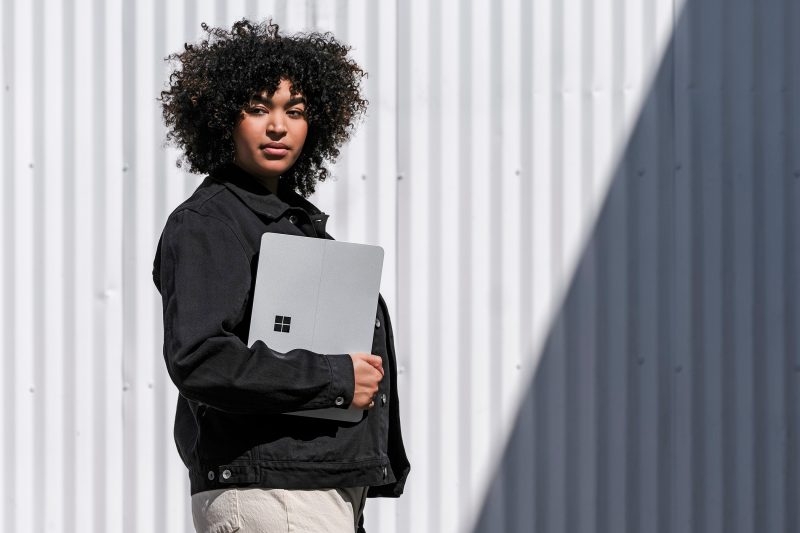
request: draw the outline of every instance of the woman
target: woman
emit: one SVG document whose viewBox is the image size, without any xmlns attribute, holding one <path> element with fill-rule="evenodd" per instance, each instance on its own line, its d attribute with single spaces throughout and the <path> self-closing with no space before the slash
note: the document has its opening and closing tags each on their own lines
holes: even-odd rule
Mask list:
<svg viewBox="0 0 800 533">
<path fill-rule="evenodd" d="M 409 469 L 400 431 L 393 338 L 387 307 L 379 295 L 372 353 L 320 354 L 299 348 L 280 354 L 260 341 L 246 345 L 261 235 L 269 231 L 324 239 L 327 216 L 305 199 L 328 174 L 322 163 L 335 160 L 367 104 L 358 89 L 365 72 L 347 56 L 349 49 L 327 32 L 280 36 L 277 24 L 239 21 L 229 31 L 203 26 L 209 37 L 168 58 L 178 63 L 161 98 L 169 138 L 182 150 L 190 171 L 208 175 L 199 188 L 170 215 L 161 236 L 154 263 L 153 279 L 162 296 L 164 319 L 164 356 L 169 374 L 179 391 L 174 437 L 191 482 L 193 520 L 198 531 L 363 531 L 363 506 L 367 497 L 400 497 Z M 357 423 L 284 415 L 287 411 L 352 406 L 365 409 L 365 416 Z"/>
</svg>

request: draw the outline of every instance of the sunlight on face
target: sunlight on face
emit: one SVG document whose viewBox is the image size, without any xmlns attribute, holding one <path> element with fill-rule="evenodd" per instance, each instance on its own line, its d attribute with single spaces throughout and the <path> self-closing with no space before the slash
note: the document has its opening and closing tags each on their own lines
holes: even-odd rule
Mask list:
<svg viewBox="0 0 800 533">
<path fill-rule="evenodd" d="M 272 190 L 277 188 L 277 181 L 280 176 L 290 169 L 301 153 L 308 131 L 308 123 L 306 117 L 306 102 L 301 94 L 291 94 L 291 83 L 283 78 L 275 92 L 269 96 L 265 93 L 254 96 L 250 103 L 244 108 L 241 119 L 234 129 L 233 136 L 235 147 L 235 164 L 259 179 Z"/>
</svg>

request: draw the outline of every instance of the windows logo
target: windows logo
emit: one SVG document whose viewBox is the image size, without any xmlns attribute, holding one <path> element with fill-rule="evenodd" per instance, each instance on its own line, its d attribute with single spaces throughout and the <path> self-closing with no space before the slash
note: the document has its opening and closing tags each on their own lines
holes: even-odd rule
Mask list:
<svg viewBox="0 0 800 533">
<path fill-rule="evenodd" d="M 274 331 L 279 332 L 290 332 L 291 316 L 286 316 L 276 315 L 274 327 Z"/>
</svg>

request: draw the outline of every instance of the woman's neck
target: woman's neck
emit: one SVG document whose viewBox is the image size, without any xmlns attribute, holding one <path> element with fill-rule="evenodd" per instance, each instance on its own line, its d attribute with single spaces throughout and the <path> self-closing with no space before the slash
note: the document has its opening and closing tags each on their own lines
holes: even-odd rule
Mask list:
<svg viewBox="0 0 800 533">
<path fill-rule="evenodd" d="M 240 166 L 234 162 L 233 164 L 253 178 L 256 181 L 272 193 L 277 195 L 278 191 L 279 180 L 279 176 L 272 176 L 266 177 L 257 175 L 249 172 L 244 168 Z"/>
</svg>

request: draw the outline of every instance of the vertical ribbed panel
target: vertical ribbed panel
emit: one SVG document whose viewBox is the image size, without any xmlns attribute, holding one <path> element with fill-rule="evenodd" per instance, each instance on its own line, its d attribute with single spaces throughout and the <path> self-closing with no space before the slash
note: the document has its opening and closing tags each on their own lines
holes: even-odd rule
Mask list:
<svg viewBox="0 0 800 533">
<path fill-rule="evenodd" d="M 6 482 L 0 490 L 0 522 L 8 531 L 91 532 L 192 531 L 187 477 L 174 446 L 172 428 L 177 393 L 163 366 L 160 300 L 151 280 L 152 258 L 165 218 L 202 180 L 174 166 L 179 154 L 165 144 L 158 100 L 170 68 L 162 58 L 202 36 L 200 22 L 229 27 L 236 19 L 273 17 L 285 31 L 328 30 L 353 47 L 353 56 L 367 70 L 368 116 L 311 200 L 330 215 L 328 230 L 336 239 L 379 244 L 386 251 L 382 286 L 395 326 L 403 432 L 413 468 L 402 499 L 368 501 L 367 531 L 726 532 L 798 532 L 800 393 L 800 214 L 800 4 L 791 0 L 581 0 L 295 1 L 11 0 L 0 9 L 1 55 L 0 342 L 0 449 Z"/>
<path fill-rule="evenodd" d="M 544 336 L 538 368 L 521 390 L 521 406 L 477 519 L 476 531 L 699 532 L 797 532 L 800 349 L 798 331 L 800 166 L 796 148 L 800 119 L 796 102 L 800 95 L 797 27 L 800 11 L 796 3 L 707 0 L 641 2 L 615 1 L 578 5 L 568 2 L 524 9 L 548 28 L 539 32 L 534 20 L 534 58 L 545 52 L 554 63 L 534 62 L 533 79 L 540 73 L 555 98 L 549 102 L 546 153 L 538 153 L 536 107 L 533 116 L 533 183 L 546 182 L 545 201 L 561 211 L 543 221 L 552 247 L 533 246 L 564 277 L 563 296 L 553 293 L 554 312 Z M 563 252 L 573 242 L 570 227 L 578 217 L 586 233 L 573 272 Z M 582 65 L 579 89 L 583 102 L 577 117 L 569 112 L 576 65 Z M 596 220 L 587 204 L 570 213 L 570 203 L 582 199 L 600 208 Z M 574 186 L 571 169 L 580 168 L 580 185 Z M 609 176 L 607 196 L 596 185 Z M 536 158 L 548 158 L 550 166 L 537 166 Z"/>
</svg>

